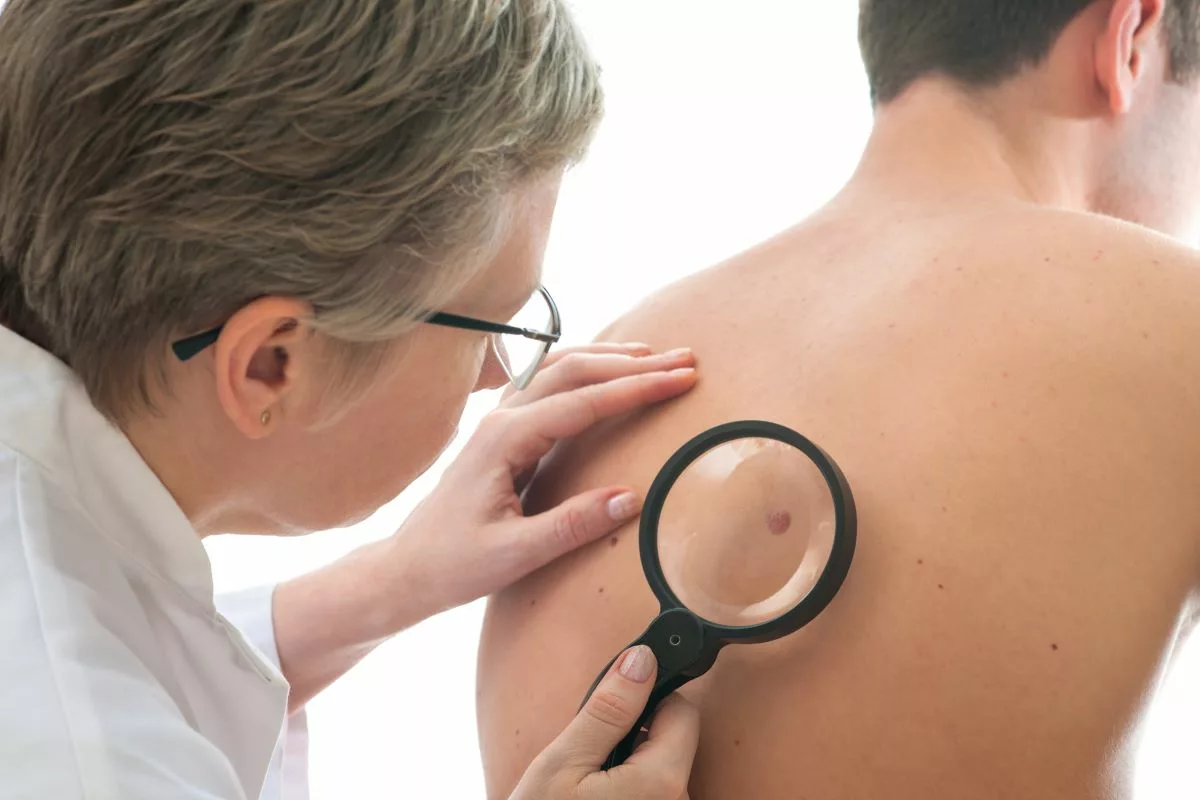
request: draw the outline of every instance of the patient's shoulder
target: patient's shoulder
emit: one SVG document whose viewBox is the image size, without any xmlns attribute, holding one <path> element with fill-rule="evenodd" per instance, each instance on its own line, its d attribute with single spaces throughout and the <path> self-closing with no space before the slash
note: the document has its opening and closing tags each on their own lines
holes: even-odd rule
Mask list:
<svg viewBox="0 0 1200 800">
<path fill-rule="evenodd" d="M 1002 258 L 1013 255 L 1027 258 L 1031 267 L 1052 274 L 1058 266 L 1083 267 L 1068 273 L 1108 281 L 1115 286 L 1134 286 L 1153 290 L 1172 288 L 1200 288 L 1200 251 L 1182 242 L 1142 226 L 1105 216 L 1053 209 L 1037 208 L 1017 216 L 1008 224 L 998 228 L 987 254 L 981 252 L 981 257 Z M 1200 301 L 1194 292 L 1174 298 L 1180 303 L 1191 305 Z"/>
<path fill-rule="evenodd" d="M 1149 289 L 1200 285 L 1200 250 L 1146 227 L 1103 215 L 1036 206 L 1022 206 L 1010 214 L 984 215 L 978 223 L 965 229 L 966 244 L 981 264 L 1004 263 L 1026 279 L 1075 277 L 1105 282 L 1112 286 L 1136 285 Z M 1194 302 L 1196 297 L 1178 298 L 1185 302 Z"/>
<path fill-rule="evenodd" d="M 898 233 L 857 220 L 809 220 L 743 252 L 654 292 L 610 324 L 598 338 L 604 340 L 641 336 L 675 344 L 688 335 L 703 335 L 737 303 L 773 295 L 788 296 L 793 279 L 822 262 L 856 263 L 855 274 L 834 279 L 863 286 L 871 284 L 871 271 L 886 272 L 913 259 L 925 259 L 931 276 L 950 286 L 956 278 L 973 284 L 978 291 L 1001 295 L 1008 289 L 1028 295 L 1040 288 L 1065 288 L 1087 284 L 1128 301 L 1158 304 L 1161 310 L 1188 312 L 1200 309 L 1200 250 L 1144 227 L 1104 216 L 1035 206 L 1019 206 L 1002 213 L 981 213 L 919 225 L 902 225 Z M 749 303 L 738 313 L 752 316 L 755 307 Z"/>
</svg>

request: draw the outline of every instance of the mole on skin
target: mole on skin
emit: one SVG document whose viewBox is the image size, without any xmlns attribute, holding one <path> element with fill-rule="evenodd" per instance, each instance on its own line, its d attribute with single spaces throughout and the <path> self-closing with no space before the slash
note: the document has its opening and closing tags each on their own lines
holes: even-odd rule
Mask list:
<svg viewBox="0 0 1200 800">
<path fill-rule="evenodd" d="M 767 525 L 772 534 L 777 535 L 781 535 L 785 533 L 790 529 L 792 521 L 790 513 L 785 510 L 781 510 L 768 514 L 767 519 Z"/>
</svg>

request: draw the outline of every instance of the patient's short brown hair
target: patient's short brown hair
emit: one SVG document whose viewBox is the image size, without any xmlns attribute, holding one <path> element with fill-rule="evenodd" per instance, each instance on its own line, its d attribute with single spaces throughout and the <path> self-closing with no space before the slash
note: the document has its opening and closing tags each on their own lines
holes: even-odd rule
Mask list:
<svg viewBox="0 0 1200 800">
<path fill-rule="evenodd" d="M 876 104 L 890 102 L 918 79 L 935 73 L 976 89 L 993 85 L 1044 59 L 1065 27 L 1095 0 L 860 0 L 859 38 L 871 88 L 872 99 Z M 1200 0 L 1166 0 L 1165 25 L 1175 79 L 1183 81 L 1200 73 Z"/>
<path fill-rule="evenodd" d="M 562 168 L 582 153 L 602 112 L 598 72 L 562 0 L 9 0 L 0 13 L 0 321 L 70 363 L 101 410 L 118 419 L 148 396 L 147 381 L 167 356 L 170 337 L 212 327 L 258 296 L 279 295 L 307 301 L 316 311 L 311 324 L 343 351 L 339 363 L 370 362 L 393 339 L 470 280 L 504 233 L 506 199 L 525 183 Z"/>
</svg>

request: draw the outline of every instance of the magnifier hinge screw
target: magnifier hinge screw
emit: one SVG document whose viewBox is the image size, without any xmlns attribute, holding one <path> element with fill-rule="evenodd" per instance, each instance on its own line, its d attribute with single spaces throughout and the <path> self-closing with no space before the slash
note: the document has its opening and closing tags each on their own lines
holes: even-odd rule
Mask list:
<svg viewBox="0 0 1200 800">
<path fill-rule="evenodd" d="M 680 646 L 682 640 L 679 634 L 674 634 L 669 637 L 669 644 L 672 646 Z"/>
</svg>

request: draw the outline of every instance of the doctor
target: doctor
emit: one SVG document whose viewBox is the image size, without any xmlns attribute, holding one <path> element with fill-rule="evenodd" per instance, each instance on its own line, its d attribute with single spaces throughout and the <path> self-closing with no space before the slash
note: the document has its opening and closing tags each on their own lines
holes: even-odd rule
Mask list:
<svg viewBox="0 0 1200 800">
<path fill-rule="evenodd" d="M 539 517 L 522 515 L 522 483 L 555 443 L 601 420 L 679 396 L 696 381 L 690 352 L 655 354 L 633 343 L 551 354 L 561 323 L 539 275 L 561 174 L 584 149 L 601 115 L 598 72 L 561 0 L 255 0 L 10 0 L 0 13 L 0 711 L 0 798 L 27 800 L 239 800 L 304 797 L 302 708 L 385 638 L 425 618 L 491 592 L 636 516 L 640 500 L 622 487 L 598 487 Z M 698 734 L 695 710 L 676 699 L 659 713 L 648 741 L 625 767 L 599 774 L 603 757 L 633 723 L 653 683 L 654 658 L 639 648 L 620 661 L 585 710 L 529 770 L 517 798 L 683 798 Z M 451 438 L 469 393 L 506 384 L 511 389 L 401 531 L 327 568 L 269 590 L 215 600 L 202 537 L 221 532 L 291 535 L 353 523 L 373 512 L 425 470 Z"/>
</svg>

